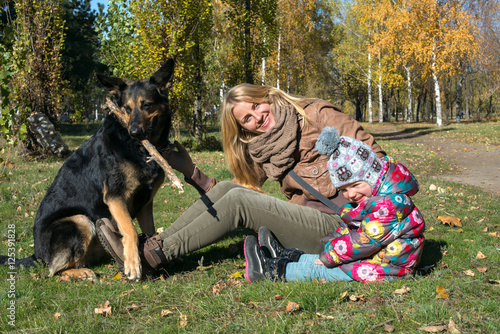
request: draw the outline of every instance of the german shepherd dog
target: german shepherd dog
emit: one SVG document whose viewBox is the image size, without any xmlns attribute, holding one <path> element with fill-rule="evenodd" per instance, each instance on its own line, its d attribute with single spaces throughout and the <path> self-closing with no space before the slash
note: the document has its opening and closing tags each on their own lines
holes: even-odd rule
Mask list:
<svg viewBox="0 0 500 334">
<path fill-rule="evenodd" d="M 171 115 L 168 100 L 168 86 L 174 70 L 174 61 L 170 59 L 148 79 L 136 80 L 125 80 L 120 78 L 98 75 L 99 82 L 113 95 L 118 106 L 126 110 L 127 124 L 120 123 L 113 113 L 108 115 L 99 131 L 71 155 L 62 166 L 48 190 L 39 207 L 34 224 L 34 255 L 21 259 L 16 259 L 16 266 L 32 267 L 39 259 L 48 265 L 49 277 L 59 273 L 81 278 L 95 278 L 94 271 L 82 267 L 102 258 L 105 253 L 96 235 L 96 221 L 101 218 L 107 218 L 115 222 L 123 237 L 122 241 L 124 249 L 124 273 L 131 279 L 141 279 L 141 264 L 138 248 L 138 235 L 132 221 L 136 217 L 143 233 L 151 235 L 155 233 L 152 210 L 154 196 L 164 180 L 164 172 L 157 163 L 149 159 L 149 154 L 139 141 L 146 138 L 160 151 L 168 147 L 169 143 L 168 137 L 171 125 Z M 0 262 L 5 264 L 9 258 L 1 255 Z"/>
</svg>

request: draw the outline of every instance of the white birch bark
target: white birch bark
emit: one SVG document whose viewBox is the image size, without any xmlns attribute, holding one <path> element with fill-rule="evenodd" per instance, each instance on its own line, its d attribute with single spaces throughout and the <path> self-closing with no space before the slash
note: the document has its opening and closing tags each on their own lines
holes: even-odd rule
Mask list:
<svg viewBox="0 0 500 334">
<path fill-rule="evenodd" d="M 434 83 L 435 93 L 436 115 L 436 123 L 438 127 L 442 126 L 442 112 L 440 94 L 440 89 L 437 75 L 436 64 L 436 53 L 433 49 L 432 60 L 432 75 Z"/>
<path fill-rule="evenodd" d="M 379 52 L 378 58 L 379 72 L 378 83 L 379 103 L 379 124 L 382 124 L 383 122 L 383 103 L 382 84 L 382 70 L 381 57 Z"/>
<path fill-rule="evenodd" d="M 372 99 L 371 84 L 372 86 L 371 77 L 371 55 L 369 51 L 368 53 L 368 69 L 367 80 L 368 100 L 368 112 L 369 124 L 373 124 L 373 114 Z"/>
<path fill-rule="evenodd" d="M 280 88 L 280 71 L 281 61 L 280 57 L 281 45 L 281 31 L 279 34 L 278 40 L 278 44 L 277 61 L 277 82 L 276 86 L 279 90 Z"/>
<path fill-rule="evenodd" d="M 413 109 L 412 106 L 412 92 L 411 77 L 411 73 L 409 67 L 410 66 L 404 66 L 407 76 L 407 84 L 408 100 L 407 113 L 406 122 L 409 123 L 411 122 L 411 114 Z"/>
</svg>

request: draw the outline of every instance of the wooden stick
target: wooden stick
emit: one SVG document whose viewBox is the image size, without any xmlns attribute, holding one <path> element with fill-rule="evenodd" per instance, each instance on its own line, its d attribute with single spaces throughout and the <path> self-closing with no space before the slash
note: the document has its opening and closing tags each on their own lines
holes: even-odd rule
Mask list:
<svg viewBox="0 0 500 334">
<path fill-rule="evenodd" d="M 172 185 L 178 189 L 181 194 L 184 191 L 182 182 L 180 180 L 174 172 L 172 168 L 168 163 L 161 155 L 153 145 L 146 139 L 140 141 L 143 146 L 144 146 L 151 156 L 151 160 L 152 159 L 157 162 L 164 171 L 168 179 L 171 181 Z M 121 109 L 114 103 L 108 98 L 106 98 L 106 102 L 102 107 L 109 108 L 110 112 L 114 113 L 119 120 L 123 125 L 127 123 L 124 118 L 125 110 Z"/>
</svg>

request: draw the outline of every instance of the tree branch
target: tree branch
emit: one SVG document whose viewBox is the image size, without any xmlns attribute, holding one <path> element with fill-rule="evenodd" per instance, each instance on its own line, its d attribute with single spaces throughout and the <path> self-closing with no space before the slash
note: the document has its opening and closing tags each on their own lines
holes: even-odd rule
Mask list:
<svg viewBox="0 0 500 334">
<path fill-rule="evenodd" d="M 180 180 L 174 172 L 172 168 L 151 143 L 146 139 L 142 140 L 141 139 L 141 143 L 151 155 L 151 159 L 157 162 L 164 171 L 168 179 L 171 181 L 172 185 L 178 189 L 181 194 L 184 191 L 182 182 Z M 126 124 L 124 119 L 124 115 L 125 111 L 121 109 L 107 97 L 106 102 L 103 106 L 108 108 L 118 119 L 122 124 Z"/>
</svg>

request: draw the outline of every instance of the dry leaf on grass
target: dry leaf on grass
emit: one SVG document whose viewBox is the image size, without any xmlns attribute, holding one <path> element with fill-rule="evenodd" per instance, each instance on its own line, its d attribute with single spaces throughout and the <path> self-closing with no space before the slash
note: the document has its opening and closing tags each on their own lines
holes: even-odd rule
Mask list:
<svg viewBox="0 0 500 334">
<path fill-rule="evenodd" d="M 234 274 L 229 275 L 230 278 L 238 279 L 243 278 L 243 274 L 242 273 L 238 271 L 239 272 L 232 273 Z"/>
<path fill-rule="evenodd" d="M 441 221 L 442 221 L 443 224 L 445 224 L 449 225 L 453 227 L 462 227 L 462 222 L 460 218 L 451 216 L 444 215 L 442 216 L 438 216 L 437 219 Z"/>
<path fill-rule="evenodd" d="M 219 295 L 222 290 L 229 287 L 234 286 L 238 287 L 241 286 L 241 281 L 235 278 L 230 275 L 230 278 L 212 286 L 212 291 L 214 295 Z"/>
<path fill-rule="evenodd" d="M 118 296 L 121 298 L 133 292 L 134 291 L 136 290 L 134 289 L 130 289 L 132 290 L 128 290 L 123 292 Z"/>
<path fill-rule="evenodd" d="M 188 323 L 187 315 L 180 315 L 178 319 L 178 326 L 182 328 L 186 327 Z"/>
<path fill-rule="evenodd" d="M 402 288 L 398 289 L 397 289 L 393 292 L 396 294 L 404 294 L 410 291 L 410 288 L 403 286 Z"/>
<path fill-rule="evenodd" d="M 134 311 L 139 309 L 140 307 L 135 304 L 132 304 L 132 305 L 125 308 L 125 310 L 128 310 L 126 311 L 130 310 Z"/>
<path fill-rule="evenodd" d="M 39 280 L 41 277 L 42 276 L 38 273 L 30 273 L 31 278 L 34 280 Z"/>
<path fill-rule="evenodd" d="M 170 310 L 166 309 L 165 309 L 161 311 L 161 315 L 162 317 L 166 316 L 170 316 L 174 314 L 174 312 Z"/>
<path fill-rule="evenodd" d="M 340 296 L 340 300 L 342 300 L 347 297 L 348 293 L 348 291 L 343 292 Z"/>
<path fill-rule="evenodd" d="M 391 325 L 387 324 L 384 324 L 384 330 L 387 332 L 393 332 L 395 329 L 395 327 Z"/>
<path fill-rule="evenodd" d="M 471 277 L 475 276 L 474 272 L 473 271 L 469 269 L 469 270 L 464 271 L 463 273 L 468 276 L 472 276 Z"/>
<path fill-rule="evenodd" d="M 100 307 L 94 309 L 94 313 L 104 315 L 104 316 L 111 315 L 112 311 L 111 310 L 110 302 L 108 300 L 103 304 L 105 305 L 99 305 Z"/>
<path fill-rule="evenodd" d="M 477 259 L 486 259 L 486 256 L 480 251 L 479 250 L 476 256 Z"/>
<path fill-rule="evenodd" d="M 57 311 L 54 315 L 54 317 L 57 321 L 59 318 L 62 314 L 58 312 Z"/>
<path fill-rule="evenodd" d="M 478 272 L 483 273 L 485 273 L 487 270 L 487 268 L 476 268 Z"/>
<path fill-rule="evenodd" d="M 362 295 L 351 295 L 350 294 L 349 299 L 354 302 L 359 301 L 365 301 L 364 294 Z"/>
<path fill-rule="evenodd" d="M 437 286 L 436 290 L 437 294 L 436 298 L 439 299 L 445 299 L 449 298 L 449 294 L 444 287 L 440 286 Z"/>
<path fill-rule="evenodd" d="M 280 294 L 278 294 L 274 296 L 273 299 L 276 300 L 280 300 L 284 299 L 284 296 Z"/>
<path fill-rule="evenodd" d="M 71 280 L 69 276 L 67 275 L 62 275 L 64 276 L 60 276 L 57 280 L 59 282 L 63 281 L 70 282 L 71 282 Z"/>
<path fill-rule="evenodd" d="M 335 318 L 335 317 L 328 315 L 324 315 L 320 313 L 316 313 L 316 316 L 321 319 L 330 320 L 334 320 Z"/>
<path fill-rule="evenodd" d="M 450 318 L 450 320 L 448 324 L 448 332 L 454 334 L 461 334 L 460 330 L 457 327 L 457 326 L 454 321 Z"/>
<path fill-rule="evenodd" d="M 500 239 L 500 233 L 498 232 L 492 232 L 490 233 L 487 234 L 494 237 L 499 237 Z"/>
<path fill-rule="evenodd" d="M 431 333 L 435 333 L 440 332 L 447 331 L 448 327 L 447 325 L 443 325 L 439 326 L 427 326 L 419 328 L 420 330 Z"/>
<path fill-rule="evenodd" d="M 300 305 L 291 301 L 290 300 L 286 308 L 286 311 L 290 313 L 300 310 Z"/>
</svg>

